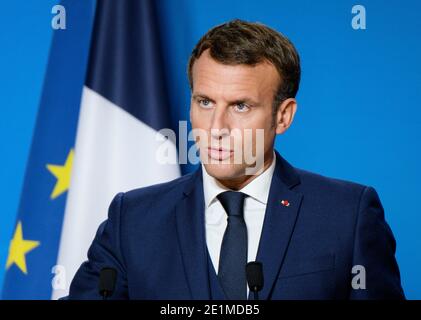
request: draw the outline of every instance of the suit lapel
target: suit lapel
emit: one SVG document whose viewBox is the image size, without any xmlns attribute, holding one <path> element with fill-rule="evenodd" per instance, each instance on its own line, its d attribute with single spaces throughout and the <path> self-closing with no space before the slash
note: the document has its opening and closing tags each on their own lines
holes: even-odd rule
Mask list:
<svg viewBox="0 0 421 320">
<path fill-rule="evenodd" d="M 176 206 L 176 222 L 178 238 L 187 279 L 190 290 L 192 295 L 192 299 L 202 300 L 206 300 L 210 299 L 209 286 L 209 282 L 207 266 L 207 256 L 205 235 L 204 212 L 204 202 L 202 176 L 201 168 L 193 174 L 192 179 L 183 193 L 183 197 Z"/>
<path fill-rule="evenodd" d="M 270 299 L 271 292 L 279 273 L 281 267 L 294 229 L 302 199 L 302 195 L 289 189 L 300 183 L 299 178 L 294 169 L 276 152 L 277 160 L 276 166 L 272 180 L 268 200 L 263 227 L 256 260 L 263 264 L 264 285 L 260 295 L 261 300 Z"/>
</svg>

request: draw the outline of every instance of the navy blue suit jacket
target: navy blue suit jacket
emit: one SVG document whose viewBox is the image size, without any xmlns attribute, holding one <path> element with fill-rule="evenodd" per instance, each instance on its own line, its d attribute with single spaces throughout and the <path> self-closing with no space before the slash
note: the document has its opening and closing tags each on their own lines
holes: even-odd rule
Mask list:
<svg viewBox="0 0 421 320">
<path fill-rule="evenodd" d="M 328 178 L 293 167 L 276 152 L 277 162 L 271 184 L 263 228 L 256 260 L 262 262 L 264 274 L 264 287 L 260 294 L 260 299 L 395 299 L 404 298 L 398 266 L 395 257 L 395 239 L 384 217 L 384 212 L 377 193 L 373 188 L 349 182 Z M 204 199 L 201 168 L 195 172 L 169 182 L 118 194 L 110 205 L 108 220 L 101 225 L 88 252 L 88 261 L 82 264 L 71 284 L 69 299 L 99 299 L 98 289 L 99 273 L 103 267 L 111 267 L 117 270 L 116 290 L 111 298 L 120 299 L 199 299 L 206 300 L 210 298 L 209 277 L 207 269 L 208 254 L 206 247 L 204 219 Z M 363 266 L 365 270 L 365 288 L 353 289 L 352 278 L 364 276 L 359 268 L 357 275 L 351 272 L 355 265 Z M 281 200 L 287 200 L 290 206 L 282 205 Z"/>
</svg>

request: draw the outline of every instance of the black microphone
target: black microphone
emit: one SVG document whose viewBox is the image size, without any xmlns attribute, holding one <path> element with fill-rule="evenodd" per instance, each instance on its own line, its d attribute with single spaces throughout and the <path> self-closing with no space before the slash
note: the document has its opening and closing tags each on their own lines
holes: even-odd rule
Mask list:
<svg viewBox="0 0 421 320">
<path fill-rule="evenodd" d="M 247 263 L 246 268 L 246 276 L 249 288 L 254 294 L 254 300 L 259 300 L 258 296 L 258 292 L 263 288 L 264 283 L 263 272 L 263 268 L 262 263 L 255 261 L 256 262 L 251 262 Z"/>
<path fill-rule="evenodd" d="M 99 285 L 98 289 L 99 293 L 102 297 L 104 301 L 105 300 L 113 294 L 115 287 L 117 271 L 114 268 L 106 267 L 100 271 Z"/>
</svg>

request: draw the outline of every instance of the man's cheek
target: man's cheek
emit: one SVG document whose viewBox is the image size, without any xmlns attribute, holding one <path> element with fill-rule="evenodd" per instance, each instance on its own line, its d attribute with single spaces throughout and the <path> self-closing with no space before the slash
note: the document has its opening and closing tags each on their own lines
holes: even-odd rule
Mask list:
<svg viewBox="0 0 421 320">
<path fill-rule="evenodd" d="M 234 155 L 233 160 L 234 158 L 234 163 L 237 164 L 242 163 L 243 155 L 243 140 L 242 131 L 239 129 L 232 129 L 230 133 L 230 139 L 229 143 L 230 143 L 229 149 L 233 150 L 234 151 Z"/>
</svg>

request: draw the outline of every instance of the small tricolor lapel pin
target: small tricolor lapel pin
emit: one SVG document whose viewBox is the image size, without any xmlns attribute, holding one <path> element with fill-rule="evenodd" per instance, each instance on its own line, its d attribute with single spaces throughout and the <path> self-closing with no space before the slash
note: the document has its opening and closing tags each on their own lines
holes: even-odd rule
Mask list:
<svg viewBox="0 0 421 320">
<path fill-rule="evenodd" d="M 283 206 L 288 207 L 290 206 L 290 204 L 288 200 L 282 200 L 281 203 Z"/>
</svg>

